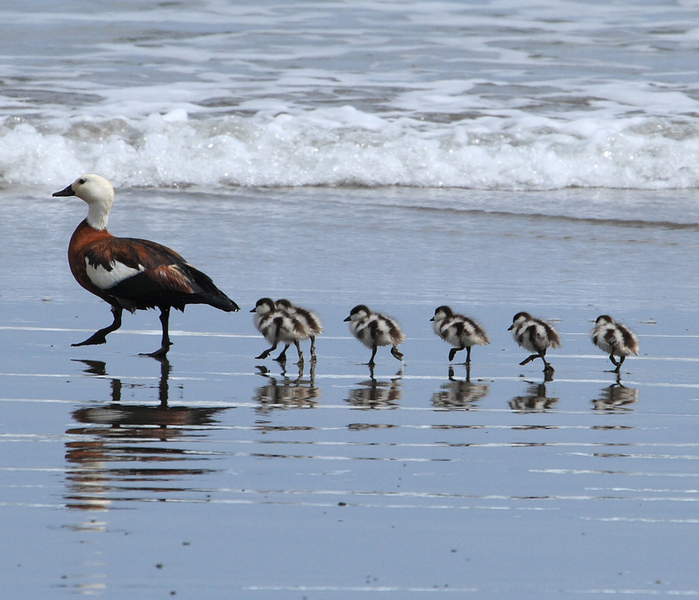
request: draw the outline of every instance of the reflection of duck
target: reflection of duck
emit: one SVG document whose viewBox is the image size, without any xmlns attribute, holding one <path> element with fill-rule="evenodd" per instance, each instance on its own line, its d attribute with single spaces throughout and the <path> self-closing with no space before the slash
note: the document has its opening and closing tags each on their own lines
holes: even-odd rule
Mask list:
<svg viewBox="0 0 699 600">
<path fill-rule="evenodd" d="M 440 391 L 433 394 L 432 399 L 432 403 L 435 408 L 448 409 L 472 409 L 477 401 L 488 395 L 489 391 L 489 385 L 484 383 L 471 383 L 469 376 L 464 380 L 454 379 L 454 371 L 450 366 L 449 371 L 449 382 L 442 384 Z"/>
<path fill-rule="evenodd" d="M 122 382 L 117 378 L 111 378 L 112 402 L 107 406 L 93 406 L 75 410 L 72 415 L 77 422 L 86 424 L 107 425 L 118 427 L 125 425 L 146 426 L 156 426 L 161 427 L 191 425 L 199 426 L 212 424 L 216 422 L 212 417 L 223 409 L 217 408 L 206 408 L 172 407 L 168 406 L 170 363 L 166 358 L 160 358 L 161 376 L 159 383 L 159 406 L 143 405 L 121 405 L 121 398 Z M 89 374 L 102 376 L 106 375 L 106 362 L 81 360 L 89 367 L 84 371 Z M 181 432 L 171 432 L 175 435 L 164 437 L 178 437 Z M 88 433 L 95 433 L 96 429 L 90 429 Z M 159 432 L 155 437 L 162 438 Z"/>
<path fill-rule="evenodd" d="M 347 401 L 354 406 L 364 408 L 373 408 L 392 407 L 401 399 L 402 393 L 400 385 L 401 371 L 392 379 L 388 381 L 382 380 L 376 380 L 373 376 L 373 371 L 371 379 L 358 384 L 359 387 L 351 389 Z"/>
<path fill-rule="evenodd" d="M 530 384 L 526 395 L 514 397 L 509 403 L 510 408 L 515 411 L 524 412 L 542 412 L 551 409 L 558 402 L 558 398 L 551 398 L 546 396 L 546 386 L 544 382 L 540 384 Z"/>
<path fill-rule="evenodd" d="M 201 435 L 201 428 L 217 423 L 216 416 L 224 408 L 204 408 L 172 407 L 168 405 L 168 380 L 170 365 L 166 359 L 161 359 L 161 375 L 158 394 L 160 405 L 121 405 L 122 381 L 117 378 L 111 378 L 111 404 L 99 406 L 93 405 L 76 409 L 71 415 L 80 426 L 68 429 L 66 433 L 74 439 L 66 444 L 66 461 L 70 466 L 66 474 L 67 484 L 66 500 L 70 507 L 84 509 L 106 509 L 113 501 L 127 498 L 114 497 L 120 492 L 128 492 L 129 499 L 133 500 L 135 490 L 151 498 L 160 491 L 157 483 L 168 482 L 161 492 L 169 494 L 188 491 L 173 484 L 173 478 L 205 473 L 210 469 L 182 467 L 181 461 L 202 460 L 201 456 L 188 449 L 153 445 L 153 442 L 172 441 L 185 436 Z M 105 377 L 107 364 L 97 361 L 80 361 L 87 365 L 85 372 L 92 376 Z M 164 468 L 163 463 L 179 462 L 176 468 Z M 135 462 L 139 465 L 126 468 L 123 464 Z"/>
<path fill-rule="evenodd" d="M 616 383 L 601 389 L 599 397 L 593 401 L 594 410 L 601 411 L 614 411 L 619 410 L 624 411 L 635 410 L 627 406 L 638 402 L 638 389 L 623 386 L 618 379 Z"/>
<path fill-rule="evenodd" d="M 321 397 L 321 390 L 315 386 L 315 368 L 313 362 L 308 380 L 303 378 L 303 369 L 301 368 L 296 379 L 287 378 L 286 371 L 282 371 L 283 379 L 278 379 L 271 376 L 265 367 L 258 367 L 260 374 L 270 379 L 270 384 L 257 388 L 253 400 L 260 403 L 259 411 L 266 411 L 278 408 L 312 408 L 318 405 L 317 399 Z"/>
</svg>

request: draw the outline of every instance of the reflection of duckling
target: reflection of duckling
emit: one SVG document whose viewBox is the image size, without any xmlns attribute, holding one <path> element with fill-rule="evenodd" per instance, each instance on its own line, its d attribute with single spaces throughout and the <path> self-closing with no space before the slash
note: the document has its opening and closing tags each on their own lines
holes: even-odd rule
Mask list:
<svg viewBox="0 0 699 600">
<path fill-rule="evenodd" d="M 551 409 L 558 402 L 558 398 L 550 398 L 546 396 L 546 385 L 543 383 L 539 384 L 530 384 L 527 395 L 514 397 L 508 404 L 512 410 L 523 412 L 542 412 Z"/>
<path fill-rule="evenodd" d="M 467 353 L 465 364 L 470 365 L 471 349 L 472 345 L 488 345 L 490 341 L 484 328 L 472 319 L 461 314 L 455 314 L 449 306 L 440 306 L 435 311 L 432 321 L 434 322 L 433 329 L 436 335 L 453 346 L 449 354 L 449 361 L 452 362 L 457 352 L 466 349 Z"/>
<path fill-rule="evenodd" d="M 601 389 L 599 399 L 593 400 L 594 409 L 599 411 L 632 410 L 627 406 L 638 402 L 638 388 L 630 388 L 623 386 L 617 379 L 617 383 Z"/>
<path fill-rule="evenodd" d="M 609 354 L 609 358 L 616 368 L 613 372 L 619 373 L 622 365 L 626 357 L 631 354 L 637 355 L 639 351 L 639 346 L 637 336 L 626 326 L 616 322 L 608 315 L 602 315 L 597 318 L 595 326 L 590 334 L 592 342 L 605 353 Z M 617 362 L 613 356 L 618 356 L 620 360 Z"/>
<path fill-rule="evenodd" d="M 367 347 L 372 349 L 372 354 L 368 366 L 375 365 L 374 359 L 379 346 L 392 345 L 391 354 L 398 360 L 403 361 L 403 354 L 398 350 L 397 346 L 405 341 L 405 336 L 397 322 L 393 319 L 385 315 L 373 312 L 364 305 L 356 305 L 344 321 L 350 323 L 349 327 L 352 334 Z"/>
<path fill-rule="evenodd" d="M 373 378 L 360 383 L 358 387 L 351 389 L 347 401 L 354 406 L 364 408 L 384 408 L 391 407 L 401 399 L 402 395 L 402 391 L 400 385 L 400 376 L 388 381 L 380 381 Z"/>
<path fill-rule="evenodd" d="M 277 309 L 284 311 L 297 321 L 302 327 L 303 332 L 299 334 L 299 340 L 302 341 L 306 339 L 310 339 L 310 350 L 312 362 L 316 360 L 315 343 L 316 336 L 323 332 L 323 328 L 322 323 L 319 317 L 312 311 L 292 304 L 289 300 L 283 299 L 278 299 L 275 304 Z"/>
<path fill-rule="evenodd" d="M 432 399 L 432 403 L 435 408 L 450 409 L 468 409 L 473 408 L 476 402 L 489 394 L 489 385 L 482 383 L 472 383 L 468 378 L 465 380 L 459 380 L 454 378 L 454 372 L 451 367 L 449 370 L 449 382 L 442 384 L 440 391 L 433 394 Z"/>
<path fill-rule="evenodd" d="M 284 311 L 277 308 L 275 302 L 269 298 L 263 298 L 257 301 L 255 308 L 250 311 L 255 313 L 254 322 L 256 328 L 272 346 L 260 354 L 256 359 L 265 359 L 276 349 L 279 343 L 285 343 L 285 348 L 275 360 L 281 362 L 286 362 L 286 352 L 292 342 L 296 346 L 299 358 L 299 363 L 303 362 L 303 357 L 299 341 L 308 337 L 301 321 Z"/>
<path fill-rule="evenodd" d="M 518 364 L 523 366 L 536 359 L 541 358 L 545 366 L 544 371 L 547 375 L 547 381 L 554 372 L 553 367 L 546 361 L 545 356 L 548 348 L 558 348 L 561 344 L 559 336 L 555 329 L 548 323 L 540 319 L 534 318 L 526 312 L 520 312 L 514 316 L 512 325 L 508 328 L 512 333 L 513 337 L 518 345 L 534 353 Z"/>
<path fill-rule="evenodd" d="M 309 379 L 303 379 L 303 371 L 301 370 L 297 378 L 293 380 L 285 376 L 281 380 L 270 376 L 266 370 L 260 374 L 270 379 L 270 384 L 257 388 L 253 400 L 260 403 L 260 409 L 268 410 L 275 408 L 312 408 L 318 405 L 317 399 L 321 397 L 321 390 L 315 386 L 314 380 L 316 376 L 312 367 Z"/>
</svg>

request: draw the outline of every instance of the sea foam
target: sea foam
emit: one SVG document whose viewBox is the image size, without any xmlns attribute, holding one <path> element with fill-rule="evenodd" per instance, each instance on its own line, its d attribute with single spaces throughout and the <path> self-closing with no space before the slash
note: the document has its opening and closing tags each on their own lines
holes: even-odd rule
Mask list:
<svg viewBox="0 0 699 600">
<path fill-rule="evenodd" d="M 578 187 L 649 190 L 699 188 L 699 77 L 696 55 L 698 9 L 691 3 L 586 3 L 555 0 L 546 3 L 493 0 L 482 2 L 323 2 L 242 4 L 212 0 L 200 3 L 128 3 L 104 5 L 86 14 L 83 4 L 69 1 L 56 11 L 37 1 L 1 12 L 0 43 L 5 58 L 0 69 L 0 184 L 64 185 L 82 171 L 97 171 L 121 186 L 395 186 L 493 190 L 553 190 Z"/>
<path fill-rule="evenodd" d="M 674 189 L 699 187 L 699 128 L 693 120 L 642 117 L 608 120 L 596 118 L 561 121 L 541 116 L 483 117 L 444 124 L 409 118 L 389 118 L 363 112 L 348 106 L 242 117 L 237 116 L 189 118 L 183 108 L 163 115 L 153 114 L 143 119 L 73 119 L 33 125 L 30 119 L 8 118 L 0 128 L 0 172 L 4 184 L 61 184 L 83 172 L 99 172 L 121 186 L 385 186 L 442 187 L 502 190 L 548 190 L 575 187 L 600 187 L 624 189 Z"/>
</svg>

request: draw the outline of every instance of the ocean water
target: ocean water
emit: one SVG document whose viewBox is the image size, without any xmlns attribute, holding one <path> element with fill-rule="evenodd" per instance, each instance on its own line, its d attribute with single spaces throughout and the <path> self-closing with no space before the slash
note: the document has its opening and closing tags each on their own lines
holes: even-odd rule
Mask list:
<svg viewBox="0 0 699 600">
<path fill-rule="evenodd" d="M 176 186 L 399 186 L 488 190 L 556 190 L 574 187 L 643 190 L 695 189 L 699 183 L 699 71 L 696 60 L 699 8 L 692 2 L 461 1 L 457 2 L 257 2 L 253 5 L 225 1 L 173 2 L 66 2 L 58 11 L 51 2 L 6 3 L 0 11 L 0 183 L 60 186 L 80 172 L 97 171 L 123 187 Z"/>
<path fill-rule="evenodd" d="M 254 2 L 48 2 L 30 1 L 0 7 L 0 520 L 0 596 L 11 598 L 244 598 L 253 600 L 459 597 L 522 600 L 699 595 L 697 526 L 699 299 L 698 86 L 699 5 L 692 2 Z M 112 179 L 118 191 L 109 225 L 113 234 L 157 240 L 182 253 L 243 308 L 235 315 L 196 305 L 171 315 L 173 346 L 164 363 L 138 354 L 156 349 L 161 331 L 155 311 L 130 314 L 102 347 L 70 347 L 112 320 L 107 305 L 76 285 L 65 261 L 68 239 L 86 211 L 80 199 L 50 197 L 86 171 Z M 260 296 L 285 297 L 316 310 L 324 321 L 316 366 L 253 359 L 268 345 L 254 329 L 249 311 Z M 381 348 L 374 371 L 366 366 L 370 352 L 350 336 L 344 318 L 358 302 L 393 315 L 406 331 L 404 366 Z M 429 318 L 445 303 L 480 320 L 492 344 L 473 349 L 473 368 L 447 364 L 448 346 L 434 336 Z M 548 354 L 556 375 L 544 382 L 540 361 L 527 364 L 506 328 L 520 309 L 548 319 L 561 332 L 562 348 Z M 624 321 L 640 335 L 641 355 L 627 359 L 619 379 L 588 338 L 594 319 L 602 312 Z"/>
</svg>

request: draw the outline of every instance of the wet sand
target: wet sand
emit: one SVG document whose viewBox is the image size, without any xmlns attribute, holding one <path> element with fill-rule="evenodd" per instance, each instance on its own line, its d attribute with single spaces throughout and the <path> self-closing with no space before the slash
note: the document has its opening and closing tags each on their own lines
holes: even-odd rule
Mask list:
<svg viewBox="0 0 699 600">
<path fill-rule="evenodd" d="M 405 207 L 421 191 L 381 190 L 244 190 L 212 195 L 183 191 L 119 190 L 109 229 L 115 234 L 149 238 L 171 246 L 211 276 L 243 309 L 232 315 L 196 305 L 172 316 L 173 347 L 165 363 L 137 355 L 158 348 L 160 331 L 156 311 L 125 315 L 123 328 L 99 347 L 70 347 L 110 321 L 108 307 L 72 281 L 65 256 L 68 239 L 85 212 L 81 201 L 57 202 L 42 190 L 8 190 L 0 208 L 2 287 L 0 295 L 1 509 L 5 532 L 0 571 L 6 597 L 61 597 L 79 594 L 109 597 L 292 598 L 422 597 L 439 592 L 491 598 L 587 597 L 591 595 L 698 595 L 697 557 L 699 334 L 693 266 L 699 257 L 696 229 L 527 215 Z M 315 368 L 253 359 L 268 345 L 254 330 L 249 312 L 258 297 L 285 297 L 318 311 L 325 324 Z M 382 348 L 372 377 L 366 364 L 370 352 L 350 337 L 344 318 L 359 301 L 397 317 L 407 332 L 404 367 Z M 491 346 L 474 348 L 470 382 L 462 365 L 447 365 L 448 346 L 433 335 L 429 318 L 443 302 L 478 319 L 490 333 Z M 527 352 L 517 347 L 506 330 L 518 310 L 553 319 L 564 345 L 549 356 L 556 370 L 553 382 L 544 382 L 539 360 L 520 368 Z M 639 334 L 642 355 L 627 359 L 618 382 L 608 359 L 589 342 L 592 320 L 604 311 L 623 321 Z"/>
</svg>

